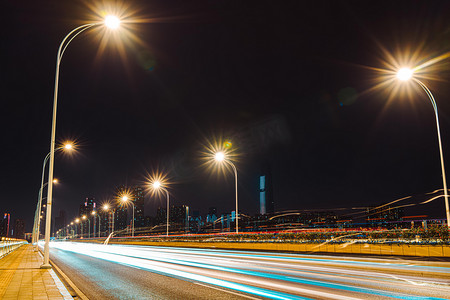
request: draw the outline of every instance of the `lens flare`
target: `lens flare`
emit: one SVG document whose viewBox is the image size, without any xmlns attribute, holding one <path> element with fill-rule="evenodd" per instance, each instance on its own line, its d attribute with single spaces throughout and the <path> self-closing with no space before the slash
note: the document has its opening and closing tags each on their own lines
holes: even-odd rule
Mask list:
<svg viewBox="0 0 450 300">
<path fill-rule="evenodd" d="M 406 81 L 412 78 L 413 74 L 413 70 L 409 68 L 401 68 L 397 73 L 397 78 L 402 81 Z"/>
<path fill-rule="evenodd" d="M 117 29 L 120 25 L 121 22 L 119 18 L 113 15 L 109 15 L 105 17 L 105 21 L 104 22 L 106 27 L 110 28 L 111 29 Z"/>
</svg>

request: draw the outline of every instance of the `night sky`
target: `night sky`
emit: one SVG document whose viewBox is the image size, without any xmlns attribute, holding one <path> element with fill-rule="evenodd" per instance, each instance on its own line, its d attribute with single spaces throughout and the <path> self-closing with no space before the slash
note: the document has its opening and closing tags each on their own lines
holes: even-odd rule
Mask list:
<svg viewBox="0 0 450 300">
<path fill-rule="evenodd" d="M 221 213 L 234 210 L 234 179 L 231 171 L 223 175 L 202 167 L 201 153 L 209 142 L 231 140 L 237 157 L 240 211 L 253 215 L 259 211 L 258 176 L 263 169 L 272 169 L 275 210 L 324 209 L 376 205 L 414 194 L 409 203 L 418 202 L 421 195 L 442 187 L 435 122 L 432 106 L 423 91 L 416 89 L 409 96 L 404 93 L 390 94 L 388 86 L 373 91 L 380 73 L 369 67 L 383 68 L 389 52 L 395 57 L 407 57 L 408 51 L 421 63 L 450 51 L 450 1 L 173 1 L 156 1 L 98 2 L 97 7 L 111 7 L 117 4 L 126 9 L 126 23 L 119 40 L 115 35 L 102 45 L 102 28 L 96 28 L 83 33 L 72 41 L 62 60 L 58 106 L 57 141 L 77 140 L 77 153 L 71 156 L 57 154 L 55 160 L 55 176 L 61 183 L 54 188 L 53 216 L 62 208 L 72 220 L 86 197 L 93 197 L 100 203 L 114 198 L 114 188 L 119 185 L 145 185 L 147 175 L 157 170 L 166 172 L 171 179 L 171 202 L 175 205 L 185 204 L 205 214 L 212 205 Z M 42 162 L 49 149 L 56 55 L 59 44 L 68 32 L 89 20 L 101 18 L 90 1 L 27 1 L 3 2 L 0 48 L 2 105 L 1 112 L 1 213 L 9 212 L 13 218 L 24 218 L 31 231 L 41 177 Z M 450 86 L 448 82 L 450 63 L 448 58 L 432 65 L 432 78 L 423 79 L 435 96 L 439 109 L 445 159 L 450 169 Z M 146 195 L 146 214 L 155 216 L 157 207 L 165 200 Z M 444 217 L 444 201 L 433 201 L 436 217 Z"/>
</svg>

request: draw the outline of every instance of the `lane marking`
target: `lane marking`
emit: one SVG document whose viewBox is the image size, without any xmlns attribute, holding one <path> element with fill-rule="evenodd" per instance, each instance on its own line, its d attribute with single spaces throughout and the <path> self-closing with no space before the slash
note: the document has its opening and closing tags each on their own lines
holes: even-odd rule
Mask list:
<svg viewBox="0 0 450 300">
<path fill-rule="evenodd" d="M 56 265 L 53 261 L 49 259 L 50 264 L 52 265 L 69 286 L 74 290 L 77 295 L 77 297 L 81 299 L 82 300 L 89 300 L 89 298 L 80 290 L 76 287 L 76 286 L 62 270 L 58 267 Z M 63 285 L 65 290 L 70 294 L 64 285 L 57 276 L 51 268 L 50 271 L 51 269 L 58 279 L 59 282 Z M 39 250 L 39 255 L 43 258 L 42 254 Z M 69 299 L 73 299 L 72 295 L 71 298 L 67 298 Z"/>
<path fill-rule="evenodd" d="M 68 291 L 64 285 L 53 270 L 51 269 L 49 269 L 50 274 L 54 280 L 57 287 L 62 296 L 63 296 L 64 300 L 68 300 L 73 299 L 73 298 Z"/>
</svg>

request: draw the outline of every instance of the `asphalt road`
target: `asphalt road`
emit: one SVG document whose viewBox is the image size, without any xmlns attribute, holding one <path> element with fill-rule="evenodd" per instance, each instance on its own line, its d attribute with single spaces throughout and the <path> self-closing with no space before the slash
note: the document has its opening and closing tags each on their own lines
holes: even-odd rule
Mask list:
<svg viewBox="0 0 450 300">
<path fill-rule="evenodd" d="M 286 299 L 450 299 L 450 263 L 443 261 L 423 261 L 394 258 L 360 258 L 340 256 L 305 255 L 243 251 L 218 250 L 121 245 L 105 245 L 64 242 L 51 242 L 50 259 L 91 299 Z"/>
</svg>

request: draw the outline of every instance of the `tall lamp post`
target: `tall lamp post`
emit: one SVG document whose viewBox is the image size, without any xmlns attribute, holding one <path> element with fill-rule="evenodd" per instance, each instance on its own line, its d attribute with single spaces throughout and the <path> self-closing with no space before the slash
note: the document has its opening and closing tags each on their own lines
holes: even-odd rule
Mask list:
<svg viewBox="0 0 450 300">
<path fill-rule="evenodd" d="M 75 220 L 76 226 L 75 224 L 76 233 L 77 238 L 78 236 L 78 223 L 80 223 L 80 219 L 78 218 L 76 218 Z M 80 228 L 81 234 L 82 236 L 82 225 Z"/>
<path fill-rule="evenodd" d="M 42 199 L 43 190 L 47 183 L 45 185 L 44 182 L 45 170 L 46 164 L 50 156 L 50 152 L 49 152 L 44 159 L 43 164 L 41 179 L 41 186 L 39 190 L 38 197 L 38 201 L 37 210 L 40 213 L 42 207 L 42 203 L 43 197 Z M 37 214 L 35 219 L 34 230 L 33 229 L 32 243 L 36 243 L 36 247 L 35 251 L 37 251 L 37 241 L 39 240 L 40 228 L 40 219 L 38 214 Z M 67 143 L 63 146 L 59 147 L 55 149 L 55 151 L 62 150 L 72 150 L 73 146 L 72 143 Z"/>
<path fill-rule="evenodd" d="M 440 156 L 441 169 L 442 179 L 443 183 L 444 197 L 446 212 L 447 226 L 450 227 L 450 215 L 448 199 L 448 193 L 446 179 L 444 163 L 442 144 L 441 138 L 439 121 L 437 104 L 436 103 L 433 95 L 426 85 L 418 79 L 413 77 L 414 73 L 414 70 L 407 68 L 401 68 L 397 73 L 397 78 L 402 81 L 406 81 L 411 80 L 415 81 L 425 92 L 430 100 L 434 110 L 437 129 L 437 133 L 438 141 Z"/>
<path fill-rule="evenodd" d="M 127 203 L 128 203 L 128 202 L 132 204 L 132 237 L 134 237 L 134 232 L 135 226 L 134 228 L 135 220 L 134 221 L 135 217 L 134 216 L 135 206 L 132 200 L 130 200 L 128 196 L 127 197 L 126 195 L 121 198 L 122 202 Z"/>
<path fill-rule="evenodd" d="M 97 214 L 98 218 L 98 238 L 102 237 L 101 236 L 101 218 L 100 213 L 98 213 L 95 211 L 93 211 L 93 215 Z"/>
<path fill-rule="evenodd" d="M 115 213 L 115 209 L 113 208 L 111 208 L 111 215 L 107 218 L 112 217 L 112 222 L 108 222 L 110 223 L 109 229 L 110 227 L 110 234 L 114 232 L 114 225 Z M 103 210 L 105 211 L 109 211 L 109 206 L 110 205 L 106 204 L 103 206 Z M 112 227 L 111 225 L 112 223 Z"/>
<path fill-rule="evenodd" d="M 48 185 L 48 182 L 42 184 L 38 194 L 38 202 L 36 210 L 34 226 L 33 234 L 32 238 L 32 242 L 35 243 L 35 250 L 33 251 L 38 251 L 38 247 L 37 243 L 39 239 L 40 231 L 41 218 L 40 215 L 42 208 L 42 200 L 43 200 L 42 196 L 43 188 Z M 58 179 L 54 178 L 53 180 L 53 184 L 57 184 L 58 183 Z"/>
<path fill-rule="evenodd" d="M 90 219 L 85 215 L 83 215 L 82 218 L 83 220 L 87 220 L 88 222 L 88 238 L 90 238 L 90 224 L 91 226 L 90 221 Z"/>
<path fill-rule="evenodd" d="M 96 211 L 92 211 L 91 214 L 93 217 L 94 224 L 93 225 L 93 236 L 95 239 L 96 227 L 96 221 L 95 219 Z"/>
<path fill-rule="evenodd" d="M 163 190 L 166 194 L 167 202 L 166 222 L 166 235 L 168 238 L 169 234 L 169 215 L 170 217 L 169 208 L 170 210 L 169 201 L 169 193 L 167 189 L 162 186 L 160 181 L 156 181 L 154 182 L 153 183 L 153 188 L 157 190 L 159 189 Z"/>
<path fill-rule="evenodd" d="M 238 183 L 237 170 L 235 166 L 230 160 L 226 158 L 226 156 L 224 152 L 216 152 L 214 156 L 215 161 L 219 163 L 223 163 L 222 162 L 226 163 L 230 166 L 231 166 L 234 172 L 235 178 L 235 191 L 236 219 L 236 233 L 239 233 L 239 229 L 238 231 L 239 226 L 238 219 L 239 219 L 238 208 Z"/>
<path fill-rule="evenodd" d="M 55 145 L 56 125 L 57 102 L 58 94 L 59 72 L 61 60 L 64 53 L 71 41 L 77 36 L 84 31 L 95 26 L 105 25 L 109 28 L 114 29 L 118 28 L 120 24 L 120 20 L 116 17 L 112 16 L 107 16 L 104 22 L 85 24 L 76 28 L 67 34 L 62 41 L 57 52 L 56 69 L 55 77 L 54 96 L 52 120 L 52 124 L 50 144 L 50 154 L 49 161 L 50 159 L 48 181 L 52 182 L 53 178 Z M 49 248 L 51 225 L 52 188 L 52 185 L 49 185 L 47 196 L 47 210 L 45 236 L 44 257 L 43 265 L 40 268 L 47 269 L 51 268 L 49 261 Z"/>
</svg>

